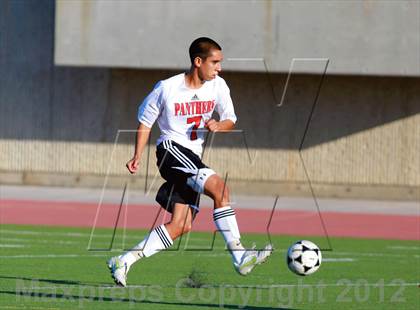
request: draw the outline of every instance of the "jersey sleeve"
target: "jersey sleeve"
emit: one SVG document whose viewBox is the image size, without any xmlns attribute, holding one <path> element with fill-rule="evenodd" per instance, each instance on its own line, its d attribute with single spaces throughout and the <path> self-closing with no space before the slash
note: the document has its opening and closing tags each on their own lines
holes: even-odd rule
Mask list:
<svg viewBox="0 0 420 310">
<path fill-rule="evenodd" d="M 155 85 L 153 90 L 143 101 L 138 110 L 138 121 L 143 124 L 150 128 L 151 128 L 159 115 L 162 104 L 163 85 L 162 80 Z"/>
<path fill-rule="evenodd" d="M 229 88 L 226 83 L 222 78 L 219 89 L 218 100 L 218 101 L 215 108 L 220 117 L 220 121 L 229 120 L 230 120 L 234 123 L 236 123 L 237 119 L 236 115 L 235 115 L 233 103 L 230 95 L 230 91 Z"/>
</svg>

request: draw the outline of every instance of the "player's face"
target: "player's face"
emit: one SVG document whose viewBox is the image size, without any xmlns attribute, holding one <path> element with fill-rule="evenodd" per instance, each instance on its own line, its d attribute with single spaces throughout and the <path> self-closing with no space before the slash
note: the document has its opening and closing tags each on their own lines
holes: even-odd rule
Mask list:
<svg viewBox="0 0 420 310">
<path fill-rule="evenodd" d="M 200 78 L 201 79 L 207 81 L 214 79 L 221 71 L 222 70 L 221 65 L 221 63 L 223 59 L 223 55 L 221 51 L 219 50 L 212 50 L 210 56 L 209 56 L 204 60 L 206 61 L 201 61 L 198 70 Z"/>
</svg>

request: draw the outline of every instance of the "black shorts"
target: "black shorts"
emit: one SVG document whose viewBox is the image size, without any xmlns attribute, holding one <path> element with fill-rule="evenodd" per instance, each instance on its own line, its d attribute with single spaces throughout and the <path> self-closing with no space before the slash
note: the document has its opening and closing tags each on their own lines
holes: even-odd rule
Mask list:
<svg viewBox="0 0 420 310">
<path fill-rule="evenodd" d="M 202 163 L 201 159 L 189 149 L 171 140 L 166 140 L 159 144 L 156 151 L 157 163 L 161 176 L 167 181 L 160 188 L 157 193 L 156 200 L 163 208 L 172 213 L 174 204 L 177 203 L 187 204 L 195 211 L 194 214 L 199 211 L 200 190 L 196 184 L 199 178 L 204 183 L 206 179 L 214 172 Z"/>
</svg>

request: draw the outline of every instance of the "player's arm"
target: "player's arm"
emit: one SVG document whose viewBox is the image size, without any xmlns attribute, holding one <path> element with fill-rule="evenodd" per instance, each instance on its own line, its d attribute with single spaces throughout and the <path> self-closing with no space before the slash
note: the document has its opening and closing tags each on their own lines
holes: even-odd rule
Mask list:
<svg viewBox="0 0 420 310">
<path fill-rule="evenodd" d="M 137 172 L 142 154 L 150 136 L 151 129 L 154 123 L 158 117 L 160 110 L 160 101 L 162 89 L 162 83 L 160 82 L 155 85 L 155 86 L 152 92 L 145 98 L 143 102 L 140 106 L 138 111 L 138 115 L 139 125 L 136 134 L 135 151 L 132 159 L 127 162 L 126 166 L 129 172 L 133 174 Z"/>
<path fill-rule="evenodd" d="M 206 122 L 205 126 L 208 130 L 212 132 L 221 131 L 229 131 L 233 129 L 235 125 L 235 124 L 232 120 L 228 119 L 221 121 L 217 121 L 213 119 L 211 119 Z"/>
<path fill-rule="evenodd" d="M 129 171 L 129 172 L 133 174 L 137 172 L 139 166 L 140 160 L 146 145 L 150 136 L 151 128 L 150 128 L 145 125 L 141 123 L 140 123 L 137 129 L 136 136 L 135 151 L 133 157 L 130 161 L 127 162 L 126 166 Z"/>
</svg>

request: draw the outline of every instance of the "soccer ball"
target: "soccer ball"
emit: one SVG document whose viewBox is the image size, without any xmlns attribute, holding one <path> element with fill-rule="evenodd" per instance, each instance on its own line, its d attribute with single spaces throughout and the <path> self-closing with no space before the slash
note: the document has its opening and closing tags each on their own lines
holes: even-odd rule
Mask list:
<svg viewBox="0 0 420 310">
<path fill-rule="evenodd" d="M 290 270 L 295 273 L 299 275 L 304 276 L 312 274 L 319 269 L 321 264 L 322 256 L 321 252 L 317 245 L 312 242 L 306 240 L 302 240 L 295 243 L 289 247 L 287 254 L 287 264 Z"/>
</svg>

